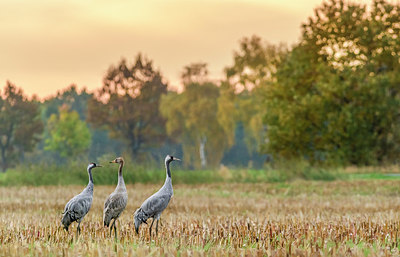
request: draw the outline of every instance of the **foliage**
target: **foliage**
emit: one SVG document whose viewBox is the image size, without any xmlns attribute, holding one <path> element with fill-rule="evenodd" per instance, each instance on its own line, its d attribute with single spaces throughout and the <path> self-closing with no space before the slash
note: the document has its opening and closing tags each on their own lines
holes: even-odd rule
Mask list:
<svg viewBox="0 0 400 257">
<path fill-rule="evenodd" d="M 274 45 L 267 42 L 262 42 L 260 37 L 254 35 L 250 38 L 244 37 L 240 42 L 240 50 L 234 52 L 234 65 L 225 68 L 226 80 L 226 84 L 232 87 L 232 91 L 236 92 L 237 96 L 232 100 L 236 101 L 235 113 L 237 122 L 241 122 L 244 126 L 246 135 L 245 139 L 247 146 L 251 152 L 260 150 L 260 146 L 264 143 L 266 127 L 263 123 L 263 118 L 267 111 L 264 105 L 266 88 L 275 80 L 275 74 L 279 65 L 286 54 L 288 50 L 284 44 Z"/>
<path fill-rule="evenodd" d="M 237 116 L 237 112 L 235 104 L 236 97 L 235 93 L 233 89 L 228 83 L 222 82 L 219 88 L 219 96 L 217 100 L 218 109 L 217 110 L 217 119 L 224 132 L 225 136 L 225 140 L 227 140 L 227 147 L 234 145 L 236 123 L 238 118 Z"/>
<path fill-rule="evenodd" d="M 302 26 L 302 35 L 299 42 L 290 48 L 283 44 L 271 44 L 254 35 L 241 39 L 238 49 L 233 52 L 233 63 L 225 68 L 225 79 L 218 81 L 209 79 L 206 63 L 193 63 L 184 67 L 181 76 L 184 87 L 181 93 L 167 92 L 167 86 L 158 70 L 154 69 L 152 61 L 139 54 L 132 65 L 128 65 L 125 59 L 110 67 L 103 81 L 103 87 L 93 95 L 85 90 L 78 92 L 75 84 L 40 103 L 43 124 L 52 123 L 47 121 L 51 115 L 58 115 L 58 108 L 65 104 L 72 110 L 78 112 L 80 119 L 90 121 L 90 133 L 93 140 L 88 152 L 92 161 L 105 153 L 121 154 L 128 150 L 139 163 L 153 163 L 168 154 L 184 155 L 185 164 L 188 168 L 215 167 L 220 164 L 252 166 L 256 159 L 260 164 L 267 160 L 272 164 L 307 162 L 313 165 L 370 165 L 395 163 L 400 152 L 400 72 L 400 5 L 382 0 L 374 0 L 371 6 L 340 0 L 328 0 L 315 9 L 314 13 Z M 25 132 L 28 147 L 13 145 L 8 157 L 3 153 L 2 162 L 16 162 L 18 158 L 37 163 L 43 160 L 54 162 L 59 156 L 43 150 L 45 143 L 52 141 L 47 128 L 38 144 Z M 36 136 L 42 131 L 36 120 L 28 125 L 36 126 Z M 36 150 L 31 154 L 22 154 L 36 145 Z M 310 174 L 292 174 L 305 178 Z M 7 138 L 3 137 L 0 143 L 5 143 Z M 3 171 L 10 164 L 3 164 Z M 238 155 L 245 160 L 238 161 Z"/>
<path fill-rule="evenodd" d="M 399 6 L 381 1 L 375 1 L 370 9 L 360 4 L 336 0 L 332 0 L 315 9 L 315 14 L 303 27 L 303 35 L 300 43 L 292 50 L 278 70 L 276 84 L 267 88 L 265 121 L 268 126 L 268 141 L 264 150 L 285 158 L 305 158 L 313 162 L 327 161 L 346 164 L 372 164 L 376 162 L 391 161 L 395 160 L 400 152 L 399 102 L 400 62 L 400 23 Z"/>
<path fill-rule="evenodd" d="M 181 73 L 181 77 L 183 84 L 189 84 L 195 82 L 200 84 L 204 83 L 208 81 L 207 77 L 208 75 L 207 63 L 204 63 L 201 62 L 197 63 L 193 63 L 184 67 L 184 71 Z"/>
<path fill-rule="evenodd" d="M 75 111 L 69 111 L 68 106 L 60 107 L 58 115 L 52 114 L 48 120 L 47 124 L 47 128 L 49 132 L 49 138 L 46 139 L 45 144 L 45 150 L 56 152 L 62 157 L 73 157 L 77 156 L 87 150 L 90 145 L 91 139 L 91 135 L 89 130 L 85 122 L 79 119 L 79 114 Z"/>
<path fill-rule="evenodd" d="M 1 170 L 4 172 L 11 166 L 19 161 L 19 157 L 23 156 L 24 152 L 32 151 L 39 139 L 39 135 L 43 132 L 43 125 L 39 117 L 39 109 L 35 99 L 29 101 L 22 91 L 8 81 L 0 98 L 0 138 Z"/>
<path fill-rule="evenodd" d="M 111 132 L 111 136 L 125 140 L 133 156 L 137 157 L 141 152 L 153 146 L 159 145 L 163 143 L 166 137 L 165 132 L 165 121 L 161 116 L 159 112 L 159 104 L 161 96 L 167 93 L 167 86 L 162 80 L 160 73 L 154 69 L 151 61 L 139 54 L 136 58 L 135 63 L 129 66 L 124 59 L 120 61 L 118 65 L 110 67 L 103 81 L 103 87 L 97 92 L 96 97 L 89 102 L 88 111 L 88 121 L 97 127 L 105 127 Z"/>
<path fill-rule="evenodd" d="M 52 114 L 59 115 L 59 111 L 60 107 L 67 107 L 72 111 L 76 111 L 79 115 L 79 119 L 83 121 L 87 119 L 88 107 L 88 102 L 93 96 L 93 94 L 88 92 L 85 88 L 79 91 L 74 84 L 63 90 L 58 91 L 56 95 L 48 98 L 40 104 L 42 116 L 42 120 L 45 125 Z M 109 152 L 119 154 L 123 148 L 123 143 L 118 140 L 109 137 L 109 132 L 104 128 L 96 128 L 89 126 L 91 137 L 91 144 L 88 150 L 88 154 L 91 160 L 96 160 L 97 157 Z M 63 159 L 58 155 L 44 150 L 46 144 L 46 140 L 50 140 L 50 134 L 46 126 L 42 138 L 35 151 L 27 156 L 27 161 L 38 163 L 45 159 L 51 162 L 59 162 Z"/>
<path fill-rule="evenodd" d="M 53 114 L 58 115 L 60 106 L 69 106 L 70 110 L 75 111 L 78 113 L 81 120 L 86 120 L 87 116 L 87 104 L 89 100 L 92 96 L 92 94 L 88 93 L 85 88 L 79 93 L 76 85 L 73 84 L 61 91 L 58 91 L 56 95 L 45 100 L 42 105 L 43 107 L 43 118 L 45 122 Z"/>
<path fill-rule="evenodd" d="M 227 183 L 262 183 L 285 182 L 302 179 L 312 181 L 329 181 L 354 177 L 353 173 L 347 174 L 342 170 L 313 168 L 303 163 L 291 163 L 279 168 L 255 169 L 240 169 L 236 168 L 230 169 L 223 166 L 219 169 L 210 169 L 194 170 L 182 169 L 181 165 L 174 165 L 172 169 L 173 184 L 213 184 L 222 182 Z M 82 164 L 82 159 L 77 161 L 69 161 L 62 165 L 58 165 L 55 163 L 21 164 L 11 169 L 6 173 L 0 175 L 0 186 L 26 186 L 59 185 L 83 185 L 87 183 L 87 177 L 86 166 Z M 160 163 L 157 168 L 153 167 L 149 167 L 140 163 L 127 162 L 124 168 L 124 179 L 127 184 L 162 184 L 165 179 L 165 170 Z M 116 173 L 118 165 L 108 164 L 116 156 L 106 155 L 98 158 L 100 159 L 95 163 L 103 164 L 103 168 L 95 170 L 94 180 L 96 185 L 114 185 L 118 183 Z M 384 177 L 387 179 L 392 177 Z"/>
<path fill-rule="evenodd" d="M 207 66 L 199 64 L 193 64 L 185 68 L 186 71 L 194 71 L 198 67 L 203 67 L 194 72 L 182 76 L 185 80 L 184 91 L 180 94 L 170 93 L 162 98 L 160 109 L 161 113 L 167 120 L 166 128 L 168 133 L 171 137 L 178 138 L 182 144 L 185 161 L 186 166 L 191 165 L 196 168 L 209 166 L 214 167 L 219 164 L 224 152 L 233 142 L 233 129 L 231 119 L 228 114 L 230 110 L 232 102 L 229 100 L 234 96 L 228 91 L 220 88 L 212 82 L 208 82 L 206 78 L 198 78 L 202 74 L 207 74 L 207 71 L 202 71 Z"/>
<path fill-rule="evenodd" d="M 232 183 L 289 183 L 292 181 L 307 181 L 311 184 L 315 181 L 338 181 L 371 180 L 399 180 L 400 177 L 396 175 L 400 169 L 396 166 L 386 167 L 370 167 L 334 168 L 326 168 L 314 167 L 304 161 L 299 162 L 293 161 L 286 161 L 276 165 L 267 167 L 263 169 L 250 169 L 230 168 L 222 166 L 218 169 L 192 170 L 182 169 L 183 164 L 176 162 L 171 165 L 172 173 L 173 183 L 181 185 L 186 184 L 209 184 L 224 183 L 228 185 Z M 85 185 L 88 179 L 85 165 L 81 163 L 88 163 L 91 161 L 86 161 L 70 159 L 65 163 L 59 166 L 55 163 L 43 162 L 37 164 L 27 163 L 22 163 L 11 169 L 6 173 L 0 174 L 0 186 L 9 186 L 76 185 Z M 165 170 L 161 161 L 157 163 L 157 167 L 145 165 L 141 163 L 133 162 L 129 158 L 125 158 L 126 165 L 124 167 L 124 179 L 127 184 L 162 184 L 165 179 Z M 115 185 L 117 182 L 117 165 L 108 163 L 117 156 L 113 154 L 108 154 L 98 158 L 96 162 L 104 167 L 100 169 L 95 169 L 94 178 L 96 185 Z"/>
<path fill-rule="evenodd" d="M 266 82 L 273 81 L 278 65 L 284 57 L 287 51 L 287 48 L 285 44 L 274 45 L 267 42 L 262 42 L 261 38 L 255 35 L 254 34 L 251 38 L 245 37 L 240 41 L 240 50 L 234 52 L 234 65 L 225 68 L 226 77 L 230 84 L 234 86 L 236 92 L 246 91 L 250 91 L 255 87 L 259 86 Z"/>
</svg>

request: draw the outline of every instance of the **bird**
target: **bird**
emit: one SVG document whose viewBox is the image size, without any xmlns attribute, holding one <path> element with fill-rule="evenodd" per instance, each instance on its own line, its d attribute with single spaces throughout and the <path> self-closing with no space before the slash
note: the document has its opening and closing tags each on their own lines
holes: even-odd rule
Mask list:
<svg viewBox="0 0 400 257">
<path fill-rule="evenodd" d="M 152 222 L 149 229 L 150 239 L 151 241 L 151 230 L 155 219 L 156 221 L 156 237 L 158 234 L 158 224 L 161 214 L 168 205 L 170 200 L 173 195 L 172 181 L 171 177 L 170 164 L 173 161 L 182 161 L 177 158 L 170 155 L 167 155 L 165 159 L 166 179 L 164 184 L 159 191 L 155 193 L 143 202 L 141 206 L 135 211 L 134 216 L 134 221 L 136 233 L 138 234 L 141 223 L 147 224 L 147 220 L 152 217 Z"/>
<path fill-rule="evenodd" d="M 89 180 L 88 184 L 84 190 L 79 194 L 73 197 L 66 205 L 64 209 L 63 216 L 61 220 L 61 224 L 63 225 L 65 230 L 68 231 L 70 224 L 76 221 L 78 223 L 77 230 L 77 236 L 79 235 L 81 230 L 80 228 L 80 224 L 85 216 L 89 211 L 91 207 L 93 198 L 93 189 L 94 187 L 92 175 L 92 168 L 103 167 L 94 163 L 90 163 L 87 168 L 87 171 L 89 176 Z"/>
<path fill-rule="evenodd" d="M 128 197 L 126 188 L 122 173 L 122 169 L 124 165 L 124 159 L 121 157 L 119 157 L 109 163 L 119 163 L 118 179 L 118 183 L 113 193 L 111 193 L 104 203 L 103 218 L 104 226 L 110 226 L 110 236 L 111 236 L 112 230 L 114 228 L 115 235 L 115 239 L 117 239 L 116 221 L 119 217 L 127 205 Z M 109 224 L 112 222 L 111 226 Z"/>
</svg>

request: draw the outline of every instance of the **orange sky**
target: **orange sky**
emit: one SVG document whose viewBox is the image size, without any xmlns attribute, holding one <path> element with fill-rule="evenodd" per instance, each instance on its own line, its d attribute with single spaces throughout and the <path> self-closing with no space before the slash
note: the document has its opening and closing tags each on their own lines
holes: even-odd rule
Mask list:
<svg viewBox="0 0 400 257">
<path fill-rule="evenodd" d="M 145 1 L 123 0 L 98 0 L 94 1 L 80 0 L 1 0 L 0 8 L 0 88 L 4 87 L 6 79 L 23 88 L 28 95 L 36 94 L 44 98 L 73 83 L 77 84 L 79 88 L 86 87 L 91 90 L 101 87 L 102 79 L 108 67 L 124 57 L 131 61 L 139 51 L 151 58 L 172 87 L 179 85 L 179 75 L 184 65 L 200 61 L 209 63 L 210 77 L 216 78 L 221 77 L 223 68 L 232 63 L 232 53 L 238 46 L 239 38 L 256 34 L 273 43 L 282 42 L 295 43 L 300 35 L 300 25 L 313 13 L 313 9 L 323 1 L 319 0 L 201 0 L 197 1 L 185 0 L 149 0 Z"/>
</svg>

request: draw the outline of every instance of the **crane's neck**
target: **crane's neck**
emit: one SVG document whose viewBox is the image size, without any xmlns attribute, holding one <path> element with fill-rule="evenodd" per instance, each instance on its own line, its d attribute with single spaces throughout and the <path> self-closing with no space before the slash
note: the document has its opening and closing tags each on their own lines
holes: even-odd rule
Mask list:
<svg viewBox="0 0 400 257">
<path fill-rule="evenodd" d="M 91 172 L 92 168 L 93 167 L 90 167 L 86 170 L 88 171 L 89 179 L 89 184 L 92 183 L 93 184 L 92 170 Z"/>
<path fill-rule="evenodd" d="M 170 162 L 172 161 L 167 161 L 165 162 L 166 172 L 166 178 L 165 182 L 163 186 L 164 190 L 169 190 L 167 191 L 171 193 L 171 195 L 173 195 L 172 182 L 170 167 Z"/>
<path fill-rule="evenodd" d="M 124 164 L 123 162 L 120 162 L 118 173 L 118 185 L 123 185 L 121 184 L 125 185 L 122 173 L 122 171 Z"/>
<path fill-rule="evenodd" d="M 87 172 L 88 170 L 89 179 L 88 186 L 87 184 L 87 189 L 92 192 L 93 192 L 93 184 L 94 186 L 93 182 L 92 171 L 92 167 L 88 167 Z"/>
</svg>

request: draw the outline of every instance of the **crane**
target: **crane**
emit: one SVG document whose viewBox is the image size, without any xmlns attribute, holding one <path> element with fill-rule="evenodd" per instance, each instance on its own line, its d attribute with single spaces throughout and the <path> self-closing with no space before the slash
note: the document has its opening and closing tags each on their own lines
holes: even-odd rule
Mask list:
<svg viewBox="0 0 400 257">
<path fill-rule="evenodd" d="M 118 178 L 118 183 L 113 193 L 112 192 L 106 200 L 104 205 L 103 216 L 103 222 L 106 227 L 110 226 L 110 237 L 114 227 L 115 237 L 115 241 L 117 238 L 116 221 L 119 217 L 125 208 L 127 204 L 128 197 L 127 192 L 122 173 L 122 169 L 124 165 L 124 159 L 121 157 L 119 157 L 109 163 L 119 163 Z M 112 222 L 111 227 L 110 222 Z"/>
<path fill-rule="evenodd" d="M 135 211 L 134 216 L 134 221 L 136 233 L 138 234 L 141 223 L 147 224 L 147 219 L 152 218 L 152 222 L 149 230 L 150 238 L 151 240 L 151 230 L 155 219 L 156 221 L 156 236 L 158 233 L 158 224 L 161 214 L 168 205 L 170 200 L 173 195 L 172 181 L 171 177 L 170 164 L 173 161 L 181 161 L 177 158 L 169 155 L 167 155 L 165 159 L 166 179 L 164 184 L 159 191 L 155 193 L 143 202 L 143 204 Z"/>
<path fill-rule="evenodd" d="M 87 171 L 89 176 L 89 180 L 88 184 L 84 190 L 79 194 L 73 197 L 66 205 L 64 209 L 63 216 L 61 222 L 67 232 L 70 224 L 74 222 L 78 222 L 77 231 L 77 237 L 80 233 L 80 224 L 85 216 L 89 211 L 91 207 L 93 198 L 93 189 L 94 185 L 93 183 L 92 172 L 91 172 L 93 168 L 102 167 L 102 166 L 95 163 L 90 163 L 87 168 Z"/>
</svg>

